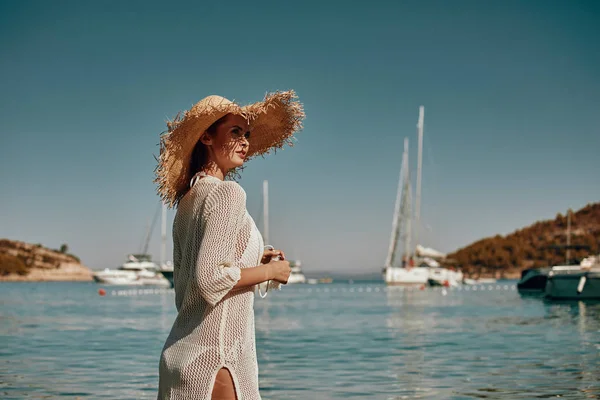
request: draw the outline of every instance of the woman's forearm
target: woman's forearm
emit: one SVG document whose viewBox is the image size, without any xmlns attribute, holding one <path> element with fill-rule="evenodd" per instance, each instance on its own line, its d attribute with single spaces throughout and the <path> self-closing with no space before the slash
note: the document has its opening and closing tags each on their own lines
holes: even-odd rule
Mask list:
<svg viewBox="0 0 600 400">
<path fill-rule="evenodd" d="M 234 287 L 234 289 L 239 289 L 245 287 L 252 286 L 264 282 L 268 280 L 273 279 L 271 269 L 269 264 L 263 264 L 257 267 L 243 268 L 241 270 L 241 277 Z"/>
</svg>

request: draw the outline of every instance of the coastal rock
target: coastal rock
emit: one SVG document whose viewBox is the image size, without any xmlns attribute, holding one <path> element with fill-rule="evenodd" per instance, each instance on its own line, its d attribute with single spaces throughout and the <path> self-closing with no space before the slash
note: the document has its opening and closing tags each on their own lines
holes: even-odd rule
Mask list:
<svg viewBox="0 0 600 400">
<path fill-rule="evenodd" d="M 0 281 L 92 281 L 92 270 L 83 265 L 76 256 L 66 253 L 67 247 L 63 246 L 62 251 L 49 249 L 38 244 L 33 244 L 5 239 L 0 239 Z"/>
</svg>

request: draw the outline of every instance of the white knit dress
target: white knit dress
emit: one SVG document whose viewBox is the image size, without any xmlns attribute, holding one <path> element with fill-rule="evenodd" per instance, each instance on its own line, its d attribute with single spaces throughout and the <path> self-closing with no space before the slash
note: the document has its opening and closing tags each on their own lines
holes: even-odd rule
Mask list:
<svg viewBox="0 0 600 400">
<path fill-rule="evenodd" d="M 255 345 L 254 304 L 255 286 L 231 290 L 241 277 L 240 268 L 259 266 L 263 251 L 263 239 L 253 220 L 246 210 L 246 193 L 237 183 L 207 176 L 196 181 L 179 203 L 173 226 L 174 256 L 174 280 L 175 298 L 178 314 L 165 344 L 160 359 L 158 400 L 201 399 L 210 399 L 216 375 L 221 368 L 228 368 L 233 379 L 238 400 L 251 400 L 260 399 L 258 383 L 258 370 Z"/>
</svg>

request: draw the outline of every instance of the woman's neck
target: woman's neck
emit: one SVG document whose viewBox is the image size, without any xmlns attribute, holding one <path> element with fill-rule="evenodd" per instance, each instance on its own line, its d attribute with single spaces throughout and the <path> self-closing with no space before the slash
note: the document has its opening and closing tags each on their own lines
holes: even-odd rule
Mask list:
<svg viewBox="0 0 600 400">
<path fill-rule="evenodd" d="M 213 162 L 202 171 L 208 175 L 215 177 L 223 181 L 226 174 L 226 173 L 215 164 Z"/>
</svg>

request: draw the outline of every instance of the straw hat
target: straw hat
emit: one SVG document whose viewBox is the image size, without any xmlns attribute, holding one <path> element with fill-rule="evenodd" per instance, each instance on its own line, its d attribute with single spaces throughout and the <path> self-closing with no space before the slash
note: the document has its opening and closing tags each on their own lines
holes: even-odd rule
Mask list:
<svg viewBox="0 0 600 400">
<path fill-rule="evenodd" d="M 267 154 L 273 149 L 281 148 L 286 144 L 292 146 L 293 135 L 302 128 L 302 121 L 305 115 L 302 104 L 295 100 L 297 97 L 294 91 L 268 93 L 263 101 L 245 106 L 241 106 L 223 97 L 214 95 L 202 99 L 189 110 L 182 114 L 178 114 L 174 120 L 167 123 L 168 131 L 160 139 L 160 155 L 155 173 L 156 177 L 154 181 L 158 184 L 158 193 L 166 204 L 173 208 L 188 189 L 190 180 L 196 171 L 189 171 L 193 149 L 201 136 L 213 123 L 228 114 L 240 115 L 247 119 L 252 133 L 249 147 L 246 159 L 261 155 Z"/>
</svg>

